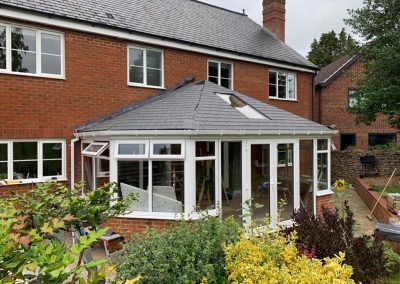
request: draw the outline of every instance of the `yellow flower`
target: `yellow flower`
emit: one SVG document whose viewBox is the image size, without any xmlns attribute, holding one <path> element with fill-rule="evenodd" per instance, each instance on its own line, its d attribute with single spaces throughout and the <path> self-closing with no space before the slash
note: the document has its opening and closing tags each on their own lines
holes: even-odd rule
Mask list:
<svg viewBox="0 0 400 284">
<path fill-rule="evenodd" d="M 347 184 L 345 180 L 343 179 L 339 179 L 335 181 L 334 186 L 336 190 L 341 191 L 347 188 Z"/>
<path fill-rule="evenodd" d="M 136 284 L 140 283 L 140 281 L 142 278 L 140 275 L 136 277 L 135 278 L 130 280 L 126 280 L 125 284 Z"/>
</svg>

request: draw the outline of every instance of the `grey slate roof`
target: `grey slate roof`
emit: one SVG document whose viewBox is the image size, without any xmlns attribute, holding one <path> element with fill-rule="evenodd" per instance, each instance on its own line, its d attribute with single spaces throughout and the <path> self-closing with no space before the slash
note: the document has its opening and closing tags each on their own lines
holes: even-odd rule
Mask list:
<svg viewBox="0 0 400 284">
<path fill-rule="evenodd" d="M 259 58 L 288 63 L 314 69 L 318 69 L 317 67 L 291 48 L 277 39 L 272 33 L 262 27 L 245 15 L 193 0 L 51 0 L 0 0 L 0 5 L 37 12 L 65 18 L 97 24 L 153 36 L 165 38 L 211 48 Z M 108 17 L 105 13 L 111 13 L 114 19 Z M 260 13 L 262 13 L 262 8 L 260 4 Z"/>
<path fill-rule="evenodd" d="M 360 57 L 360 55 L 344 55 L 344 56 L 326 66 L 321 69 L 315 77 L 314 83 L 316 85 L 314 86 L 325 87 L 328 85 L 344 72 L 348 68 L 354 64 Z"/>
<path fill-rule="evenodd" d="M 195 83 L 190 83 L 172 91 L 166 91 L 141 103 L 134 105 L 127 109 L 111 116 L 77 129 L 77 132 L 144 130 L 215 130 L 222 131 L 239 130 L 289 131 L 314 131 L 333 132 L 329 128 L 303 118 L 244 95 L 230 90 L 207 81 L 203 81 Z M 267 119 L 252 119 L 248 118 L 219 97 L 215 93 L 233 94 L 252 107 L 267 117 Z"/>
</svg>

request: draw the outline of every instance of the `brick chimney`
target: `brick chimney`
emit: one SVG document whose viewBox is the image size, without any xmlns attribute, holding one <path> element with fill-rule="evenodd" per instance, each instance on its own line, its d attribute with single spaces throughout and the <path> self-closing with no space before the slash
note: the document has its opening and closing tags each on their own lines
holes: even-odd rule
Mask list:
<svg viewBox="0 0 400 284">
<path fill-rule="evenodd" d="M 281 41 L 285 42 L 285 21 L 286 7 L 285 9 L 286 0 L 263 0 L 263 26 L 269 30 L 277 36 Z"/>
</svg>

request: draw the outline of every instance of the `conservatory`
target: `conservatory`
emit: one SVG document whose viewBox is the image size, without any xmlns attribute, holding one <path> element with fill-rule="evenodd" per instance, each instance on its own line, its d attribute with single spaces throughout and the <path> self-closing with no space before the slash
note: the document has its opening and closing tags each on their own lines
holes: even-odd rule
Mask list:
<svg viewBox="0 0 400 284">
<path fill-rule="evenodd" d="M 247 213 L 250 205 L 261 204 L 254 212 L 253 218 L 269 215 L 273 226 L 278 222 L 284 224 L 289 223 L 294 209 L 305 208 L 315 213 L 318 197 L 330 194 L 330 136 L 336 132 L 323 126 L 249 97 L 206 81 L 187 83 L 129 107 L 111 116 L 77 129 L 76 136 L 82 140 L 82 174 L 87 186 L 93 188 L 109 182 L 116 182 L 119 186 L 121 199 L 134 192 L 136 198 L 124 218 L 164 219 L 197 218 L 205 212 L 223 217 L 232 216 L 239 220 L 245 217 L 247 222 L 250 217 Z"/>
</svg>

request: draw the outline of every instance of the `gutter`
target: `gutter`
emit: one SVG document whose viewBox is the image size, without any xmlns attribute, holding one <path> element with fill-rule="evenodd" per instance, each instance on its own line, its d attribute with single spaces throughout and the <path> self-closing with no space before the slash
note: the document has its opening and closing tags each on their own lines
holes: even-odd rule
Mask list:
<svg viewBox="0 0 400 284">
<path fill-rule="evenodd" d="M 308 136 L 330 136 L 338 133 L 338 130 L 322 130 L 318 131 L 304 130 L 300 131 L 290 130 L 124 130 L 119 131 L 103 131 L 85 132 L 75 133 L 75 136 L 80 138 L 95 137 L 125 136 L 226 136 L 230 135 L 239 136 L 250 136 L 248 135 L 259 136 L 270 135 L 281 136 L 285 135 L 290 136 L 301 136 L 299 135 Z"/>
</svg>

